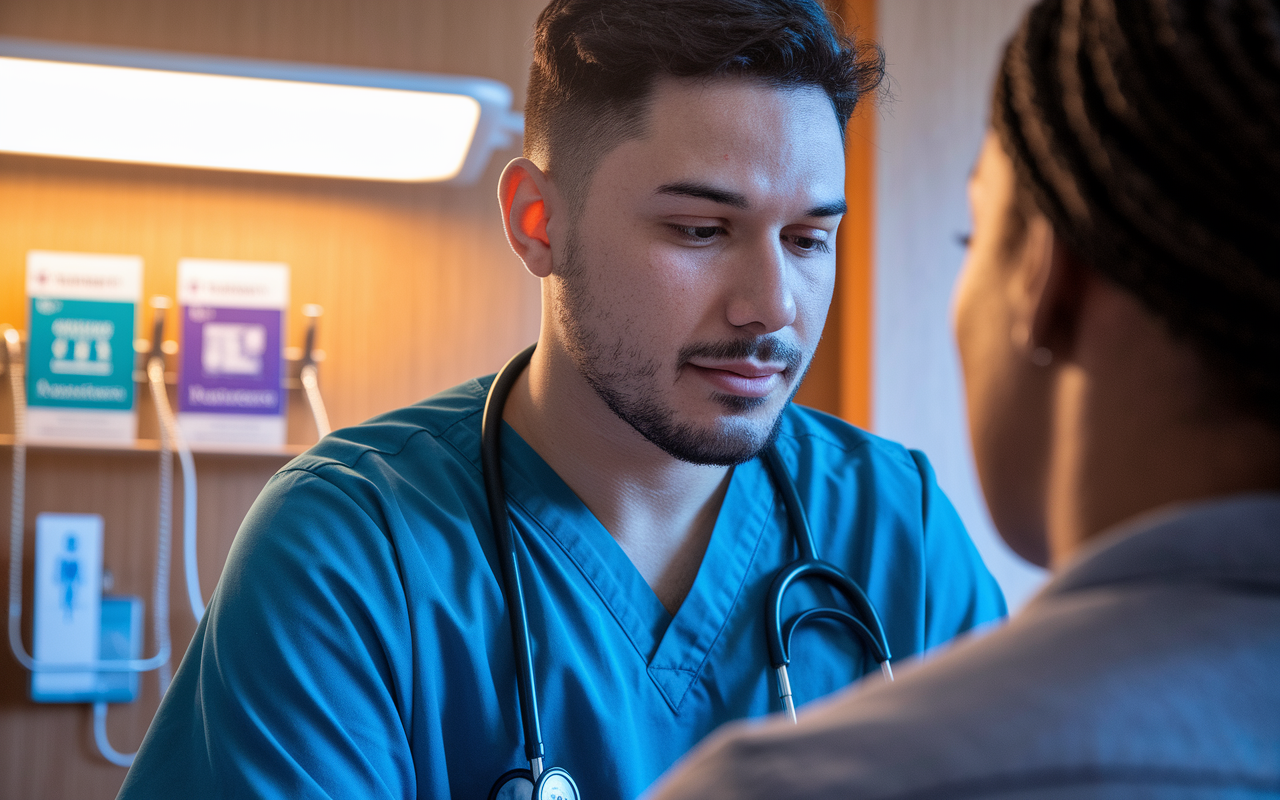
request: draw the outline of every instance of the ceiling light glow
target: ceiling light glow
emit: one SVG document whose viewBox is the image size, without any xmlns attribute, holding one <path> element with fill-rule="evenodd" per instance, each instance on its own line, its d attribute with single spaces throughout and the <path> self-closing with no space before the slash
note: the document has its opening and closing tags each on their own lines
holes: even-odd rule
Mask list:
<svg viewBox="0 0 1280 800">
<path fill-rule="evenodd" d="M 0 152 L 204 168 L 393 181 L 471 181 L 480 174 L 494 148 L 509 144 L 522 127 L 519 115 L 510 112 L 510 89 L 496 82 L 475 78 L 332 68 L 228 59 L 194 58 L 142 52 L 83 48 L 0 39 Z"/>
</svg>

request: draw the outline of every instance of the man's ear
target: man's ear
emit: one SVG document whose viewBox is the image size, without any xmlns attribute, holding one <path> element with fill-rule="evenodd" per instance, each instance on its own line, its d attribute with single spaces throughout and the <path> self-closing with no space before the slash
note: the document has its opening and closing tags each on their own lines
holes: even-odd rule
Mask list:
<svg viewBox="0 0 1280 800">
<path fill-rule="evenodd" d="M 1088 269 L 1066 242 L 1056 234 L 1048 220 L 1038 216 L 1030 224 L 1028 248 L 1025 254 L 1023 292 L 1025 322 L 1029 336 L 1028 346 L 1032 349 L 1044 348 L 1056 359 L 1070 358 L 1075 348 L 1075 341 L 1088 275 Z"/>
<path fill-rule="evenodd" d="M 549 277 L 552 270 L 551 250 L 547 230 L 547 224 L 555 204 L 554 188 L 545 173 L 529 159 L 518 158 L 511 161 L 504 170 L 499 181 L 498 194 L 506 235 L 510 245 L 530 273 L 539 278 Z"/>
</svg>

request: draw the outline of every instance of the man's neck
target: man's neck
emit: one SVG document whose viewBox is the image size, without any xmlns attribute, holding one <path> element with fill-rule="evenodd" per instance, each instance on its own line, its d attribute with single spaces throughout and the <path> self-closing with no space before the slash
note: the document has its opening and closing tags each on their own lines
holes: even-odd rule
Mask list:
<svg viewBox="0 0 1280 800">
<path fill-rule="evenodd" d="M 564 353 L 540 348 L 513 388 L 504 411 L 504 418 L 569 486 L 619 544 L 667 610 L 674 614 L 691 588 L 705 552 L 731 476 L 732 468 L 689 464 L 676 459 L 661 450 L 616 416 L 586 383 Z"/>
</svg>

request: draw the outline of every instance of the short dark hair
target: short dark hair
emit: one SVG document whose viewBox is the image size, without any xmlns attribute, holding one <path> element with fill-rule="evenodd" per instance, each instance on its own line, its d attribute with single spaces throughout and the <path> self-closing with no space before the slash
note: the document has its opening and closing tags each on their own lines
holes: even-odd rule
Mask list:
<svg viewBox="0 0 1280 800">
<path fill-rule="evenodd" d="M 1176 334 L 1196 347 L 1228 393 L 1271 424 L 1280 424 L 1280 65 L 1276 48 L 1280 3 L 1275 0 L 1043 0 L 1030 11 L 1007 48 L 993 98 L 992 125 L 1013 162 L 1019 188 L 1088 266 L 1134 294 Z"/>
<path fill-rule="evenodd" d="M 543 166 L 571 196 L 584 184 L 602 156 L 625 140 L 643 135 L 648 102 L 656 77 L 751 77 L 778 87 L 819 87 L 831 98 L 843 139 L 845 126 L 862 94 L 878 86 L 884 75 L 883 54 L 873 42 L 857 42 L 837 29 L 816 0 L 552 0 L 537 20 L 527 97 L 524 154 Z"/>
</svg>

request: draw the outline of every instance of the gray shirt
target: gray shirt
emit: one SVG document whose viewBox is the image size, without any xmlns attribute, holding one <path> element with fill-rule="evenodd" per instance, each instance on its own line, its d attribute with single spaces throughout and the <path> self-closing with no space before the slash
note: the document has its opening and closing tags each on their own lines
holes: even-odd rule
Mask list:
<svg viewBox="0 0 1280 800">
<path fill-rule="evenodd" d="M 780 719 L 728 726 L 683 760 L 658 787 L 653 800 L 688 798 L 1181 798 L 1280 798 L 1280 495 L 1257 493 L 1156 513 L 1103 536 L 1044 589 L 1012 622 L 988 635 L 956 644 L 947 653 L 904 669 L 894 685 L 870 679 L 801 713 L 798 727 Z"/>
</svg>

